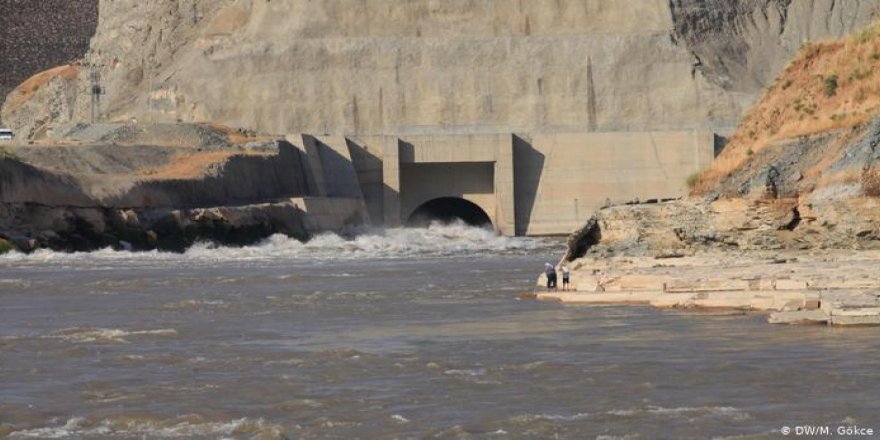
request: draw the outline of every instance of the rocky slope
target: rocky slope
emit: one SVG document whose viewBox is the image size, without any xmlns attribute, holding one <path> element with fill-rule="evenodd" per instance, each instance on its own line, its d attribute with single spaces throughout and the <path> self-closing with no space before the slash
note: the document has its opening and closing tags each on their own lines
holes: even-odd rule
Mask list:
<svg viewBox="0 0 880 440">
<path fill-rule="evenodd" d="M 300 151 L 282 140 L 264 139 L 209 126 L 180 124 L 80 126 L 64 139 L 41 144 L 7 147 L 0 151 L 0 239 L 8 249 L 10 241 L 24 251 L 42 248 L 75 251 L 87 251 L 107 247 L 182 251 L 199 239 L 229 244 L 247 244 L 277 232 L 304 239 L 310 232 L 305 226 L 303 208 L 289 199 L 308 194 Z"/>
<path fill-rule="evenodd" d="M 384 133 L 427 130 L 480 131 L 713 129 L 725 133 L 737 123 L 743 111 L 804 41 L 841 35 L 869 22 L 880 10 L 880 0 L 733 0 L 645 0 L 636 8 L 629 3 L 607 0 L 546 0 L 512 3 L 507 0 L 455 1 L 451 2 L 358 0 L 268 2 L 253 0 L 135 2 L 135 0 L 101 1 L 98 31 L 85 62 L 100 66 L 105 89 L 103 112 L 108 120 L 210 121 L 274 132 Z M 12 93 L 3 108 L 3 117 L 22 133 L 32 137 L 48 136 L 65 125 L 89 119 L 88 83 L 81 72 L 76 77 L 51 79 L 45 91 L 20 99 L 21 89 Z"/>
<path fill-rule="evenodd" d="M 4 97 L 25 80 L 36 73 L 81 59 L 88 51 L 90 39 L 94 36 L 98 20 L 98 0 L 7 0 L 2 3 L 2 12 L 0 16 L 0 88 L 0 97 Z"/>
<path fill-rule="evenodd" d="M 660 307 L 711 308 L 772 311 L 771 323 L 818 323 L 834 325 L 880 325 L 880 297 L 873 272 L 880 257 L 880 213 L 880 79 L 874 75 L 880 65 L 880 22 L 846 38 L 806 46 L 745 118 L 720 157 L 699 176 L 693 176 L 694 194 L 689 199 L 660 203 L 608 207 L 597 212 L 582 229 L 571 236 L 565 261 L 574 266 L 577 293 L 542 293 L 543 298 L 580 303 L 639 303 Z"/>
<path fill-rule="evenodd" d="M 755 176 L 763 168 L 776 165 L 780 172 L 778 185 L 782 196 L 810 193 L 822 187 L 857 183 L 863 165 L 871 166 L 874 159 L 865 155 L 876 137 L 876 127 L 868 128 L 870 120 L 880 114 L 880 75 L 875 74 L 880 68 L 880 22 L 843 39 L 811 44 L 805 47 L 776 80 L 754 108 L 750 110 L 732 137 L 729 145 L 711 167 L 703 172 L 694 189 L 697 195 L 719 194 L 730 197 L 744 195 L 743 178 Z M 850 151 L 862 139 L 867 139 L 865 147 Z M 853 187 L 847 192 L 853 195 Z"/>
<path fill-rule="evenodd" d="M 572 256 L 577 256 L 592 243 L 612 249 L 646 252 L 670 249 L 717 247 L 741 249 L 824 248 L 874 248 L 880 246 L 880 198 L 880 150 L 880 76 L 874 73 L 880 70 L 880 21 L 845 38 L 806 45 L 742 121 L 727 147 L 708 169 L 692 179 L 694 198 L 664 204 L 615 207 L 600 211 L 581 234 Z"/>
<path fill-rule="evenodd" d="M 733 92 L 745 93 L 757 97 L 769 85 L 797 51 L 807 42 L 843 36 L 864 25 L 870 23 L 878 17 L 878 2 L 870 0 L 849 0 L 845 1 L 825 0 L 672 0 L 670 4 L 675 28 L 674 37 L 692 51 L 698 63 L 697 67 L 711 82 Z"/>
</svg>

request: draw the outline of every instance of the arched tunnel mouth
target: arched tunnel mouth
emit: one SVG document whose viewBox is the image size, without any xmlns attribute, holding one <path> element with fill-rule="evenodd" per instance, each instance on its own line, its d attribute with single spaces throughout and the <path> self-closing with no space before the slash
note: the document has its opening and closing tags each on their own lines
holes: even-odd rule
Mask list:
<svg viewBox="0 0 880 440">
<path fill-rule="evenodd" d="M 488 227 L 492 226 L 492 221 L 486 212 L 477 205 L 471 202 L 460 198 L 452 197 L 445 197 L 431 200 L 421 205 L 412 213 L 407 221 L 407 226 L 412 227 L 428 227 L 432 222 L 451 223 L 457 221 L 461 221 L 471 226 L 484 227 Z"/>
</svg>

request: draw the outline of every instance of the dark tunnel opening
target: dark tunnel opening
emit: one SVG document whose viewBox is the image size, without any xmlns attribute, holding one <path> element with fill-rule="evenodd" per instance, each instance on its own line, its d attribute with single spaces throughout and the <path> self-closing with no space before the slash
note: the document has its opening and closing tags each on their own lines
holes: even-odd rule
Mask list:
<svg viewBox="0 0 880 440">
<path fill-rule="evenodd" d="M 432 222 L 437 221 L 448 223 L 460 220 L 469 225 L 483 227 L 492 225 L 490 217 L 477 205 L 464 199 L 451 197 L 445 197 L 432 200 L 425 203 L 415 210 L 409 218 L 407 222 L 407 226 L 414 227 L 424 227 L 429 226 Z"/>
</svg>

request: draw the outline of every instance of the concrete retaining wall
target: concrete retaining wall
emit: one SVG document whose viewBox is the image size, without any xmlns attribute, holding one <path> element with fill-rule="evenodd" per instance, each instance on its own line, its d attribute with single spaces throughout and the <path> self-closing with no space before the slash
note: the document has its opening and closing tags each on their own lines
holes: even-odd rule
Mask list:
<svg viewBox="0 0 880 440">
<path fill-rule="evenodd" d="M 442 197 L 457 197 L 473 202 L 487 213 L 498 231 L 506 235 L 566 235 L 578 227 L 598 208 L 607 203 L 620 203 L 638 199 L 643 200 L 676 198 L 685 195 L 687 177 L 709 164 L 714 156 L 714 135 L 709 132 L 685 131 L 581 133 L 580 132 L 521 134 L 405 135 L 398 137 L 377 137 L 358 145 L 381 144 L 381 157 L 373 156 L 373 166 L 380 162 L 383 176 L 381 206 L 370 207 L 372 211 L 383 212 L 385 225 L 395 226 L 405 222 L 421 204 Z M 370 169 L 373 199 L 366 202 L 371 205 L 378 202 L 378 170 Z"/>
<path fill-rule="evenodd" d="M 675 132 L 656 132 L 570 133 L 523 135 L 514 138 L 514 150 L 517 235 L 567 234 L 579 227 L 598 208 L 607 202 L 620 203 L 637 199 L 641 200 L 675 198 L 685 195 L 687 191 L 686 180 L 689 175 L 708 165 L 714 158 L 714 136 L 711 132 L 679 131 Z"/>
<path fill-rule="evenodd" d="M 365 209 L 363 200 L 358 198 L 339 198 L 306 197 L 290 199 L 292 203 L 304 212 L 304 225 L 307 232 L 313 234 L 329 231 L 339 232 L 350 226 L 363 224 L 365 220 L 364 215 Z"/>
</svg>

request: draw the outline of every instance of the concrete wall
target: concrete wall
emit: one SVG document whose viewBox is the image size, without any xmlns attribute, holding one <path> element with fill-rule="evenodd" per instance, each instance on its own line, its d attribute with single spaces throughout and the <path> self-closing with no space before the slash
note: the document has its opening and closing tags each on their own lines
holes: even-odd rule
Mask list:
<svg viewBox="0 0 880 440">
<path fill-rule="evenodd" d="M 498 231 L 506 235 L 554 235 L 570 233 L 603 204 L 642 200 L 675 198 L 686 195 L 686 178 L 710 163 L 714 156 L 714 135 L 708 132 L 676 131 L 675 132 L 539 133 L 528 135 L 493 134 L 479 135 L 405 135 L 398 138 L 382 138 L 382 206 L 373 210 L 382 210 L 386 225 L 395 226 L 406 222 L 411 214 L 424 203 L 439 197 L 458 197 L 475 203 L 487 213 Z M 379 170 L 373 170 L 374 186 Z"/>
<path fill-rule="evenodd" d="M 496 211 L 496 200 L 494 180 L 494 162 L 467 162 L 465 163 L 406 163 L 401 165 L 401 186 L 404 190 L 401 195 L 401 218 L 404 224 L 408 221 L 413 212 L 423 204 L 437 198 L 446 197 L 458 197 L 472 202 L 481 208 L 495 223 Z"/>
<path fill-rule="evenodd" d="M 514 235 L 513 154 L 510 134 L 490 134 L 436 135 L 406 135 L 399 138 L 385 138 L 383 150 L 383 204 L 385 225 L 394 226 L 405 223 L 411 214 L 424 203 L 439 197 L 456 197 L 471 201 L 484 210 L 500 233 L 507 235 Z"/>
<path fill-rule="evenodd" d="M 363 199 L 363 195 L 355 168 L 352 159 L 347 141 L 343 136 L 321 136 L 317 137 L 307 136 L 306 142 L 314 145 L 318 152 L 318 156 L 322 164 L 327 196 L 334 197 Z"/>
<path fill-rule="evenodd" d="M 566 235 L 579 226 L 598 208 L 607 203 L 621 203 L 634 200 L 667 199 L 686 195 L 686 178 L 709 164 L 714 157 L 715 135 L 709 132 L 687 131 L 659 131 L 655 132 L 574 132 L 564 133 L 368 136 L 351 137 L 298 135 L 287 137 L 292 143 L 301 138 L 298 147 L 307 166 L 306 176 L 312 196 L 362 200 L 364 214 L 374 225 L 401 226 L 424 203 L 443 197 L 457 197 L 474 203 L 486 212 L 499 232 L 506 235 Z"/>
<path fill-rule="evenodd" d="M 380 226 L 384 224 L 384 204 L 385 188 L 383 180 L 383 145 L 389 142 L 397 144 L 397 138 L 379 136 L 370 138 L 345 138 L 355 171 L 370 218 L 371 222 L 374 226 Z"/>
<path fill-rule="evenodd" d="M 313 234 L 329 231 L 339 232 L 350 226 L 363 224 L 366 220 L 363 216 L 364 212 L 363 200 L 358 198 L 340 198 L 307 197 L 303 198 L 294 198 L 290 201 L 305 213 L 303 219 L 305 228 L 308 233 Z"/>
<path fill-rule="evenodd" d="M 517 235 L 563 234 L 574 230 L 607 201 L 619 203 L 636 199 L 645 200 L 681 197 L 686 194 L 686 180 L 688 176 L 706 166 L 712 161 L 714 152 L 714 134 L 707 132 L 678 131 L 674 132 L 614 133 L 572 133 L 523 135 L 514 137 L 514 150 Z"/>
</svg>

